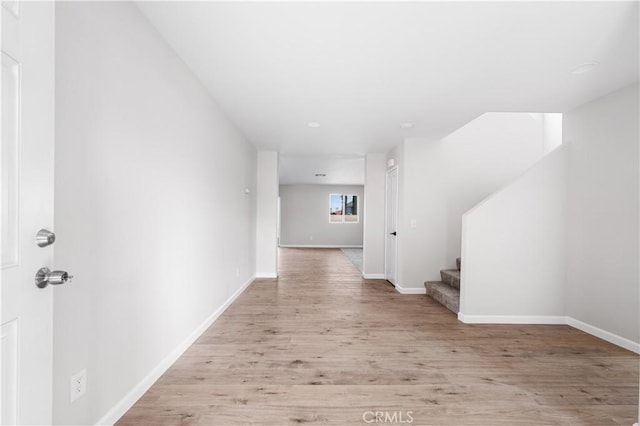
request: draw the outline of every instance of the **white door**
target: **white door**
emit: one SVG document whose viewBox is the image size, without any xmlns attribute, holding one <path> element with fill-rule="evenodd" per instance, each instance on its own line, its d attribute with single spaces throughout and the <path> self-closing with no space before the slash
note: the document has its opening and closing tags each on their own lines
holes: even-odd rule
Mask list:
<svg viewBox="0 0 640 426">
<path fill-rule="evenodd" d="M 52 328 L 53 288 L 49 286 L 43 289 L 36 287 L 34 277 L 41 267 L 52 267 L 53 246 L 39 248 L 34 237 L 41 228 L 53 229 L 54 90 L 54 2 L 3 1 L 0 10 L 2 27 L 1 122 L 1 204 L 0 208 L 1 266 L 1 279 L 0 325 L 2 342 L 0 377 L 1 381 L 0 414 L 1 424 L 51 424 L 52 410 Z"/>
<path fill-rule="evenodd" d="M 398 168 L 396 167 L 386 172 L 386 222 L 385 259 L 385 278 L 395 286 L 397 277 L 397 245 L 398 201 Z"/>
</svg>

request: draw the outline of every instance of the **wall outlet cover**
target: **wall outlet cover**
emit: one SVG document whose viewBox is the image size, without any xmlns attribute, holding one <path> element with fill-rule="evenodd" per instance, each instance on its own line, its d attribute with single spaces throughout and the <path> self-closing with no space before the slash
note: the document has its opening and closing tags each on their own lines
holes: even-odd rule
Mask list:
<svg viewBox="0 0 640 426">
<path fill-rule="evenodd" d="M 86 373 L 86 369 L 84 369 L 71 376 L 70 382 L 70 402 L 72 403 L 86 393 L 87 379 Z"/>
</svg>

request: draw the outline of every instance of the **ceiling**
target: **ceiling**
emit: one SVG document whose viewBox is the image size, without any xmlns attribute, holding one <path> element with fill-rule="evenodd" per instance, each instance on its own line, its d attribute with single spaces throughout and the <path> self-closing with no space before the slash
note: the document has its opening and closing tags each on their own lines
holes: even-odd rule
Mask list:
<svg viewBox="0 0 640 426">
<path fill-rule="evenodd" d="M 249 141 L 260 149 L 312 156 L 353 155 L 387 151 L 408 136 L 437 140 L 486 111 L 562 112 L 638 80 L 638 2 L 170 2 L 138 2 L 139 7 L 212 94 L 213 98 Z M 601 63 L 592 72 L 576 75 L 570 71 L 590 60 Z M 401 129 L 402 122 L 414 123 L 411 129 Z M 318 122 L 320 127 L 310 128 L 308 122 Z"/>
</svg>

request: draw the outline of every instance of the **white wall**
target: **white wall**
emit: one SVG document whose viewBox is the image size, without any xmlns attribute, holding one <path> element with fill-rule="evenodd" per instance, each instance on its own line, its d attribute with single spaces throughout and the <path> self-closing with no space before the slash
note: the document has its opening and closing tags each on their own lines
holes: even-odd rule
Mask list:
<svg viewBox="0 0 640 426">
<path fill-rule="evenodd" d="M 461 319 L 466 322 L 487 322 L 566 323 L 633 351 L 640 352 L 639 193 L 639 86 L 635 84 L 584 105 L 564 114 L 564 144 L 504 190 L 500 191 L 465 215 L 463 227 L 463 259 L 461 305 Z"/>
<path fill-rule="evenodd" d="M 638 84 L 635 84 L 584 105 L 564 115 L 564 138 L 570 145 L 568 245 L 569 249 L 568 264 L 567 314 L 577 320 L 639 343 L 639 223 L 639 171 L 639 130 Z"/>
<path fill-rule="evenodd" d="M 464 214 L 462 233 L 462 257 L 464 264 L 462 272 L 460 318 L 466 322 L 564 322 L 564 294 L 566 278 L 566 212 L 567 180 L 566 176 L 567 148 L 563 146 L 550 154 L 509 185 Z"/>
<path fill-rule="evenodd" d="M 340 247 L 357 246 L 363 246 L 363 219 L 364 187 L 360 185 L 356 186 L 328 185 L 280 185 L 281 220 L 280 229 L 280 246 L 336 246 Z M 329 223 L 330 194 L 357 194 L 359 199 L 359 211 L 360 217 L 358 223 Z"/>
<path fill-rule="evenodd" d="M 102 418 L 113 421 L 145 386 L 173 359 L 201 326 L 255 274 L 255 192 L 245 195 L 244 187 L 255 188 L 256 152 L 228 122 L 193 75 L 132 3 L 100 3 L 62 2 L 56 4 L 56 87 L 55 230 L 58 237 L 55 247 L 55 265 L 63 265 L 76 277 L 72 283 L 55 289 L 54 308 L 54 420 L 56 424 L 94 424 Z M 85 367 L 87 371 L 87 393 L 73 404 L 69 404 L 69 377 Z"/>
<path fill-rule="evenodd" d="M 440 141 L 429 141 L 417 139 L 408 139 L 403 143 L 404 149 L 399 182 L 401 199 L 398 237 L 400 246 L 399 281 L 402 288 L 423 288 L 424 281 L 440 280 L 439 270 L 454 267 L 456 258 L 460 256 L 461 224 L 463 213 L 497 190 L 510 182 L 538 161 L 543 155 L 542 122 L 533 118 L 528 113 L 486 113 Z M 410 227 L 415 220 L 415 228 Z"/>
<path fill-rule="evenodd" d="M 562 126 L 563 118 L 561 113 L 542 113 L 543 125 L 543 142 L 544 146 L 543 150 L 545 155 L 557 148 L 562 144 Z"/>
<path fill-rule="evenodd" d="M 386 164 L 387 158 L 385 154 L 367 154 L 365 161 L 364 211 L 363 238 L 363 277 L 368 278 L 384 278 L 385 267 L 384 263 L 385 257 L 385 192 Z"/>
<path fill-rule="evenodd" d="M 256 250 L 256 273 L 257 277 L 272 278 L 277 277 L 278 217 L 278 153 L 270 151 L 259 151 L 257 159 L 257 227 Z"/>
</svg>

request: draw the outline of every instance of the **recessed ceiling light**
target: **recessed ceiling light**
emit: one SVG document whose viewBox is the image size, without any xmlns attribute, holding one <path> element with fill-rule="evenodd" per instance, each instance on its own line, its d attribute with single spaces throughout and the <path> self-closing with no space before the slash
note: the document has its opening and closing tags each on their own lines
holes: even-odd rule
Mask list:
<svg viewBox="0 0 640 426">
<path fill-rule="evenodd" d="M 590 61 L 592 62 L 587 62 L 577 67 L 570 72 L 573 74 L 583 74 L 591 71 L 596 68 L 599 64 L 599 62 L 595 61 Z"/>
<path fill-rule="evenodd" d="M 409 122 L 403 122 L 405 123 L 401 123 L 400 126 L 403 129 L 409 129 L 413 127 L 414 125 L 413 123 Z"/>
<path fill-rule="evenodd" d="M 326 174 L 322 173 L 316 173 L 315 176 L 318 177 L 326 177 Z"/>
<path fill-rule="evenodd" d="M 312 128 L 316 128 L 320 127 L 320 123 L 318 122 L 310 122 L 306 125 L 308 125 L 308 127 Z"/>
</svg>

